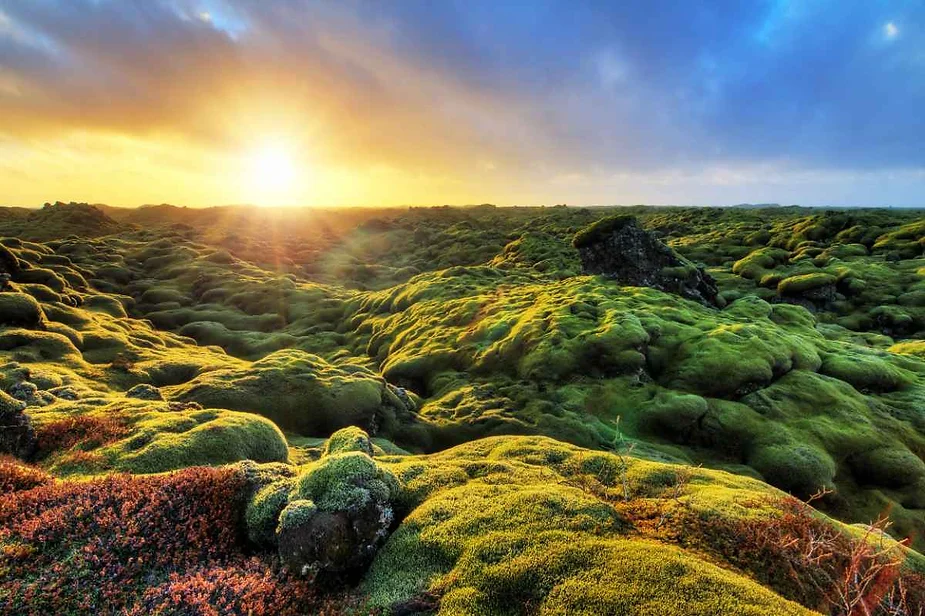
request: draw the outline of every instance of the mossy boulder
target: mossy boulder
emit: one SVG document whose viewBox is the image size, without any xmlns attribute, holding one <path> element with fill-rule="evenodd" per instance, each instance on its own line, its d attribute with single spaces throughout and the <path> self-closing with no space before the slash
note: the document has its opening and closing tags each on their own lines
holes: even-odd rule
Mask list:
<svg viewBox="0 0 925 616">
<path fill-rule="evenodd" d="M 29 328 L 38 328 L 43 324 L 45 317 L 40 304 L 35 298 L 28 294 L 16 292 L 0 292 L 0 326 L 9 326 Z"/>
<path fill-rule="evenodd" d="M 101 449 L 100 452 L 114 469 L 140 474 L 155 473 L 198 465 L 218 465 L 247 460 L 258 462 L 287 462 L 289 452 L 285 437 L 273 423 L 259 416 L 223 410 L 206 409 L 172 410 L 157 407 L 135 416 L 129 435 Z"/>
<path fill-rule="evenodd" d="M 315 355 L 295 350 L 285 350 L 271 354 L 247 367 L 209 371 L 169 391 L 171 399 L 200 402 L 204 407 L 225 408 L 261 414 L 283 428 L 305 436 L 326 436 L 343 427 L 354 425 L 373 433 L 388 435 L 398 429 L 402 421 L 410 421 L 410 409 L 385 380 L 367 369 L 353 365 L 334 365 Z"/>
<path fill-rule="evenodd" d="M 126 397 L 144 400 L 164 401 L 164 398 L 159 389 L 153 385 L 147 384 L 140 384 L 131 388 L 125 393 Z"/>
<path fill-rule="evenodd" d="M 916 484 L 925 476 L 925 462 L 905 447 L 883 447 L 862 452 L 849 457 L 849 463 L 853 474 L 859 483 L 867 485 L 881 486 L 891 488 L 899 488 Z"/>
<path fill-rule="evenodd" d="M 782 279 L 777 285 L 778 293 L 783 300 L 799 303 L 809 308 L 828 308 L 836 298 L 837 291 L 836 287 L 837 277 L 825 272 L 810 273 L 792 276 Z"/>
<path fill-rule="evenodd" d="M 578 249 L 584 274 L 602 274 L 625 285 L 638 286 L 647 286 L 674 293 L 709 306 L 718 305 L 718 290 L 715 280 L 702 268 L 697 266 L 660 241 L 655 235 L 644 230 L 634 217 L 616 216 L 599 220 L 576 234 L 573 240 L 573 246 Z"/>
<path fill-rule="evenodd" d="M 372 442 L 367 433 L 359 428 L 352 426 L 340 430 L 333 434 L 326 442 L 323 452 L 324 455 L 328 455 L 347 452 L 361 452 L 371 457 L 375 454 Z"/>
<path fill-rule="evenodd" d="M 305 575 L 342 573 L 365 567 L 388 535 L 396 514 L 394 506 L 400 495 L 400 485 L 394 474 L 375 462 L 370 455 L 362 451 L 337 450 L 346 443 L 362 443 L 364 435 L 349 431 L 336 436 L 332 449 L 330 441 L 324 450 L 328 452 L 318 461 L 310 465 L 294 480 L 287 504 L 280 514 L 277 536 L 280 556 L 290 570 Z M 273 491 L 263 497 L 265 509 L 278 507 L 280 497 Z"/>
<path fill-rule="evenodd" d="M 748 460 L 749 465 L 760 473 L 768 482 L 797 496 L 805 499 L 823 489 L 833 489 L 837 465 L 828 453 L 821 449 L 803 444 L 771 444 L 757 449 Z"/>
</svg>

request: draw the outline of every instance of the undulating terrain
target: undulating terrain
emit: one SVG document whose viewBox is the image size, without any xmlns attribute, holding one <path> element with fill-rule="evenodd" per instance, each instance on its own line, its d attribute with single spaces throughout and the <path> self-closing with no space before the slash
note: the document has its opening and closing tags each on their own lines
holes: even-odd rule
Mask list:
<svg viewBox="0 0 925 616">
<path fill-rule="evenodd" d="M 0 209 L 0 452 L 0 614 L 645 614 L 923 614 L 925 600 L 925 212 L 910 210 L 825 210 L 795 208 L 437 208 L 338 210 L 144 207 L 136 210 L 56 203 L 39 210 Z M 648 264 L 647 241 L 667 260 L 631 285 L 609 273 L 607 259 Z"/>
</svg>

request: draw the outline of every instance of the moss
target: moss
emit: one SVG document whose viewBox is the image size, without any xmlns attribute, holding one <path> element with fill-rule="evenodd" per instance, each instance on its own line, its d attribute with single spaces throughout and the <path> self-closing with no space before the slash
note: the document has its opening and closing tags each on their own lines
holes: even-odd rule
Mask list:
<svg viewBox="0 0 925 616">
<path fill-rule="evenodd" d="M 64 292 L 68 287 L 67 282 L 53 270 L 39 267 L 33 267 L 21 270 L 16 277 L 17 282 L 40 284 L 45 286 L 59 293 Z"/>
<path fill-rule="evenodd" d="M 279 520 L 279 527 L 280 531 L 289 526 L 301 526 L 318 512 L 318 507 L 311 500 L 301 499 L 297 499 L 289 502 L 282 511 Z"/>
<path fill-rule="evenodd" d="M 925 462 L 906 448 L 890 448 L 882 447 L 857 454 L 848 459 L 853 473 L 860 484 L 897 488 L 915 484 L 925 477 Z"/>
<path fill-rule="evenodd" d="M 249 502 L 246 510 L 245 519 L 249 540 L 262 547 L 274 547 L 276 543 L 276 533 L 282 512 L 289 504 L 289 495 L 292 488 L 292 481 L 288 479 L 280 479 L 261 488 Z"/>
<path fill-rule="evenodd" d="M 804 499 L 824 488 L 832 489 L 837 466 L 826 452 L 818 448 L 804 445 L 775 444 L 758 448 L 749 459 L 749 465 L 762 474 L 767 481 Z"/>
<path fill-rule="evenodd" d="M 822 363 L 814 345 L 798 337 L 780 332 L 772 333 L 757 325 L 738 324 L 725 326 L 691 337 L 679 346 L 674 364 L 664 374 L 665 383 L 671 387 L 717 397 L 729 397 L 741 395 L 769 383 L 775 378 L 797 368 L 816 369 Z"/>
<path fill-rule="evenodd" d="M 315 355 L 292 350 L 274 353 L 244 368 L 214 370 L 203 374 L 169 391 L 172 398 L 184 401 L 195 401 L 207 407 L 222 408 L 258 413 L 267 417 L 283 428 L 307 436 L 327 435 L 343 427 L 354 425 L 368 427 L 379 426 L 386 435 L 397 428 L 398 417 L 407 412 L 404 406 L 394 395 L 389 395 L 389 387 L 382 378 L 359 366 L 336 366 Z"/>
<path fill-rule="evenodd" d="M 389 471 L 379 465 L 369 456 L 361 452 L 347 452 L 329 455 L 310 465 L 297 478 L 291 494 L 291 499 L 308 499 L 314 501 L 322 511 L 358 510 L 370 502 L 386 502 L 394 499 L 398 496 L 400 488 L 397 478 Z"/>
<path fill-rule="evenodd" d="M 634 216 L 610 216 L 612 217 L 603 218 L 576 233 L 572 241 L 572 245 L 576 248 L 580 248 L 591 245 L 605 238 L 615 232 L 620 230 L 628 224 L 635 222 Z"/>
<path fill-rule="evenodd" d="M 101 452 L 108 457 L 113 468 L 136 473 L 153 473 L 199 465 L 219 465 L 247 459 L 259 462 L 285 462 L 288 458 L 288 447 L 282 433 L 270 422 L 257 416 L 227 411 L 211 411 L 175 412 L 154 411 L 136 419 L 129 437 L 104 448 Z"/>
<path fill-rule="evenodd" d="M 889 351 L 896 353 L 910 355 L 925 359 L 925 341 L 919 340 L 912 340 L 898 343 L 890 347 Z"/>
<path fill-rule="evenodd" d="M 33 328 L 40 327 L 45 318 L 39 302 L 33 297 L 24 293 L 12 292 L 2 292 L 0 296 L 0 326 L 11 326 Z"/>
<path fill-rule="evenodd" d="M 914 376 L 903 369 L 892 364 L 887 357 L 877 355 L 872 353 L 843 350 L 841 353 L 834 353 L 826 355 L 819 370 L 823 373 L 849 383 L 858 390 L 879 392 L 896 390 L 907 386 L 913 381 Z"/>
<path fill-rule="evenodd" d="M 798 295 L 822 287 L 834 285 L 838 279 L 834 276 L 827 273 L 820 272 L 789 277 L 780 281 L 777 286 L 778 292 L 782 295 Z"/>
<path fill-rule="evenodd" d="M 327 440 L 323 450 L 323 455 L 328 455 L 345 452 L 361 452 L 370 456 L 374 456 L 373 446 L 368 434 L 355 426 L 351 426 L 337 431 Z"/>
<path fill-rule="evenodd" d="M 601 609 L 618 613 L 690 613 L 810 613 L 736 574 L 708 564 L 690 552 L 627 536 L 627 525 L 612 505 L 575 487 L 587 472 L 622 493 L 620 473 L 608 475 L 600 469 L 626 468 L 614 455 L 589 452 L 545 438 L 506 437 L 480 440 L 432 456 L 393 460 L 390 464 L 414 498 L 414 509 L 378 554 L 360 589 L 369 593 L 372 605 L 386 608 L 427 591 L 437 590 L 443 595 L 439 613 L 518 613 L 526 603 L 552 613 L 601 613 Z M 759 482 L 712 471 L 697 470 L 690 488 L 691 506 L 702 506 L 721 516 L 769 515 L 764 511 L 733 504 L 755 498 L 764 489 Z M 640 494 L 664 494 L 673 466 L 629 458 L 627 473 L 633 498 Z"/>
<path fill-rule="evenodd" d="M 777 248 L 768 247 L 752 251 L 745 257 L 735 262 L 732 268 L 732 272 L 745 278 L 759 280 L 764 276 L 769 274 L 768 270 L 772 269 L 778 264 L 787 260 L 789 256 L 788 251 Z"/>
<path fill-rule="evenodd" d="M 676 548 L 654 546 L 643 541 L 621 540 L 581 540 L 568 534 L 551 531 L 524 539 L 491 534 L 474 543 L 457 569 L 459 578 L 441 602 L 440 614 L 516 613 L 515 605 L 538 605 L 544 614 L 559 615 L 617 613 L 681 615 L 730 613 L 759 615 L 810 614 L 809 610 L 781 599 L 757 584 L 697 559 Z"/>
<path fill-rule="evenodd" d="M 127 317 L 125 308 L 120 300 L 110 295 L 95 295 L 90 297 L 84 302 L 84 306 L 87 310 L 100 312 L 115 317 Z"/>
<path fill-rule="evenodd" d="M 81 364 L 81 353 L 68 338 L 62 334 L 45 331 L 39 331 L 23 329 L 5 329 L 0 332 L 0 351 L 11 352 L 13 357 L 18 361 L 38 362 L 55 361 L 65 364 Z"/>
</svg>

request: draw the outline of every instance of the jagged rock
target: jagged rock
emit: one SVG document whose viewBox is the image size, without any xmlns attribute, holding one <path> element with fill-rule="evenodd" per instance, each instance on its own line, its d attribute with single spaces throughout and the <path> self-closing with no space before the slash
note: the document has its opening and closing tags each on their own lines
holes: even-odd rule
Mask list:
<svg viewBox="0 0 925 616">
<path fill-rule="evenodd" d="M 579 251 L 583 272 L 587 274 L 600 274 L 630 286 L 647 286 L 682 296 L 708 306 L 719 306 L 717 282 L 703 269 L 677 253 L 658 239 L 654 234 L 643 229 L 635 218 L 630 216 L 616 216 L 603 219 L 578 232 L 573 239 L 573 245 Z"/>
<path fill-rule="evenodd" d="M 125 397 L 143 400 L 162 401 L 165 399 L 158 388 L 149 384 L 139 384 L 126 391 Z"/>
<path fill-rule="evenodd" d="M 11 386 L 8 390 L 9 395 L 16 400 L 24 403 L 26 407 L 33 406 L 46 406 L 55 402 L 55 396 L 49 392 L 40 390 L 37 385 L 29 381 L 20 381 Z"/>
<path fill-rule="evenodd" d="M 8 454 L 23 459 L 29 459 L 35 452 L 37 448 L 37 438 L 30 419 L 23 412 L 25 404 L 0 391 L 0 454 Z"/>
<path fill-rule="evenodd" d="M 319 511 L 312 501 L 298 500 L 289 503 L 282 513 L 278 538 L 280 555 L 286 565 L 293 571 L 303 575 L 311 575 L 323 572 L 330 573 L 341 573 L 364 567 L 369 564 L 384 539 L 393 520 L 392 510 L 373 501 L 353 510 Z"/>
</svg>

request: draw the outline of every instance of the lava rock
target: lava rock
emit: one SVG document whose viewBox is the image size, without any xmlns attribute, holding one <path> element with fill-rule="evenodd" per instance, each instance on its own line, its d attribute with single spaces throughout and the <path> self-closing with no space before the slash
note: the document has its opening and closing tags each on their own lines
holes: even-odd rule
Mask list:
<svg viewBox="0 0 925 616">
<path fill-rule="evenodd" d="M 583 272 L 587 274 L 599 274 L 631 286 L 645 286 L 676 294 L 707 306 L 721 306 L 716 281 L 702 268 L 677 253 L 658 239 L 654 234 L 643 229 L 633 216 L 615 216 L 602 219 L 578 232 L 573 239 L 573 246 L 579 251 Z"/>
<path fill-rule="evenodd" d="M 819 310 L 831 310 L 839 296 L 836 285 L 837 281 L 835 276 L 825 273 L 812 273 L 793 276 L 781 280 L 778 284 L 778 301 L 802 306 L 814 313 Z"/>
<path fill-rule="evenodd" d="M 364 567 L 369 564 L 381 543 L 387 536 L 393 518 L 392 509 L 371 501 L 360 507 L 350 510 L 320 511 L 312 501 L 298 500 L 292 502 L 282 511 L 278 537 L 280 556 L 289 569 L 304 576 L 310 576 L 319 573 L 343 573 Z"/>
<path fill-rule="evenodd" d="M 288 503 L 279 516 L 277 539 L 279 554 L 283 563 L 294 573 L 312 577 L 322 574 L 335 577 L 367 567 L 387 537 L 396 518 L 395 503 L 401 489 L 397 477 L 379 464 L 364 450 L 371 449 L 367 434 L 355 428 L 340 431 L 330 438 L 335 442 L 319 460 L 312 464 L 294 480 Z"/>
<path fill-rule="evenodd" d="M 125 397 L 143 400 L 160 401 L 165 399 L 158 388 L 149 384 L 138 384 L 130 389 L 125 393 Z"/>
<path fill-rule="evenodd" d="M 26 405 L 0 390 L 0 454 L 9 454 L 21 459 L 28 460 L 34 455 L 37 449 L 37 438 L 30 419 L 22 412 Z"/>
</svg>

